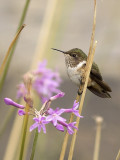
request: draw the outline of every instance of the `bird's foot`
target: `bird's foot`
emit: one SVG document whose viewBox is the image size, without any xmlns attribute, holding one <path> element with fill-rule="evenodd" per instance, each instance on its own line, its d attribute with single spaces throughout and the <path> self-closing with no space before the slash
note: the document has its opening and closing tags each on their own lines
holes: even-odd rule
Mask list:
<svg viewBox="0 0 120 160">
<path fill-rule="evenodd" d="M 79 90 L 78 88 L 78 92 L 77 92 L 79 96 L 82 95 L 83 91 L 84 90 L 80 88 Z"/>
<path fill-rule="evenodd" d="M 85 83 L 85 76 L 82 76 L 80 81 L 81 85 L 84 85 Z"/>
</svg>

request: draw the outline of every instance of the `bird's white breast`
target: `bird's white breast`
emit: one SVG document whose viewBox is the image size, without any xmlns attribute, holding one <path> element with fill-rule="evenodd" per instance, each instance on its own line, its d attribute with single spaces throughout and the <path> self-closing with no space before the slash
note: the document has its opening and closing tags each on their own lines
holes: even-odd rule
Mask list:
<svg viewBox="0 0 120 160">
<path fill-rule="evenodd" d="M 82 73 L 80 71 L 80 67 L 81 69 L 83 65 L 86 64 L 86 61 L 82 61 L 84 62 L 80 62 L 76 67 L 71 67 L 69 66 L 67 70 L 69 78 L 75 83 L 79 86 L 80 85 L 81 75 Z"/>
</svg>

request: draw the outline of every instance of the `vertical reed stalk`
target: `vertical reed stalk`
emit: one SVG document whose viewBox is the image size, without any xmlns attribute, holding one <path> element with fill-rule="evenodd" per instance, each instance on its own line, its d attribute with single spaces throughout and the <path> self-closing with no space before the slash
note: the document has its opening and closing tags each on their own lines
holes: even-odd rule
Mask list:
<svg viewBox="0 0 120 160">
<path fill-rule="evenodd" d="M 28 123 L 29 114 L 26 114 L 24 117 L 23 126 L 22 133 L 21 146 L 20 151 L 19 160 L 22 160 L 24 155 L 25 145 L 27 135 L 27 131 Z M 30 77 L 26 77 L 25 81 L 24 82 L 25 85 L 27 90 L 27 93 L 26 97 L 31 99 L 31 92 L 32 82 L 32 78 Z M 28 103 L 26 103 L 25 112 L 28 113 L 29 113 L 30 107 Z"/>
<path fill-rule="evenodd" d="M 91 38 L 89 52 L 87 61 L 86 66 L 86 73 L 85 77 L 84 81 L 85 79 L 85 83 L 84 87 L 82 84 L 79 89 L 82 90 L 83 90 L 82 96 L 81 98 L 81 102 L 79 106 L 79 112 L 81 115 L 82 109 L 82 108 L 85 96 L 87 86 L 89 75 L 91 68 L 93 60 L 93 58 L 96 46 L 97 40 L 95 43 L 93 48 L 93 46 L 95 33 L 96 21 L 96 0 L 94 0 L 94 12 L 93 25 Z M 67 146 L 68 139 L 69 135 L 67 131 L 66 134 L 67 135 L 65 135 L 61 151 L 60 158 L 59 160 L 63 160 L 64 158 Z M 69 154 L 69 160 L 72 159 L 74 147 L 75 143 L 77 130 L 75 130 L 71 144 L 71 146 Z M 70 122 L 74 121 L 73 120 L 73 116 L 74 117 L 72 113 L 70 119 L 69 123 Z M 78 94 L 76 99 L 79 103 L 80 100 L 80 97 Z M 78 126 L 79 122 L 80 119 L 77 116 L 77 122 L 76 126 Z"/>
<path fill-rule="evenodd" d="M 15 154 L 19 139 L 20 135 L 20 133 L 22 125 L 22 121 L 23 120 L 19 121 L 19 117 L 16 116 L 13 128 L 12 129 L 12 130 L 9 140 L 5 154 L 4 159 L 4 160 L 9 159 L 13 160 L 12 159 L 14 158 Z M 11 53 L 7 61 L 7 64 L 5 66 L 5 71 L 2 77 L 1 76 L 0 86 L 1 86 L 0 90 L 1 90 L 6 76 L 7 74 L 8 69 L 13 55 L 15 50 L 16 46 L 17 43 L 15 43 L 11 51 Z M 18 25 L 18 29 L 16 30 L 20 30 L 19 29 L 24 22 L 28 9 L 30 2 L 30 0 L 26 0 L 24 8 L 22 14 L 20 21 Z M 16 129 L 17 131 L 17 136 L 16 133 Z M 11 148 L 11 144 L 12 146 L 12 151 Z M 14 144 L 13 146 L 13 142 L 14 140 Z"/>
<path fill-rule="evenodd" d="M 86 79 L 82 95 L 79 107 L 79 113 L 81 116 L 84 101 L 87 87 L 88 79 L 89 79 L 89 75 L 91 68 L 93 60 L 94 55 L 97 42 L 96 40 L 95 43 L 93 47 L 93 52 L 91 52 L 92 54 L 90 58 L 90 62 L 88 61 L 89 62 L 87 67 L 86 74 Z M 68 160 L 72 160 L 74 150 L 77 133 L 77 130 L 74 130 L 74 132 L 71 143 L 69 153 Z M 80 117 L 77 117 L 76 123 L 76 127 L 78 128 L 80 120 Z"/>
<path fill-rule="evenodd" d="M 23 126 L 22 139 L 21 147 L 20 151 L 19 160 L 23 160 L 24 151 L 25 145 L 26 136 L 27 130 L 28 121 L 29 115 L 25 115 L 24 117 Z M 26 104 L 25 111 L 28 112 L 29 112 L 29 106 L 30 105 Z"/>
<path fill-rule="evenodd" d="M 93 160 L 98 160 L 99 158 L 100 142 L 101 138 L 101 130 L 103 119 L 102 117 L 97 117 L 95 118 L 96 126 L 96 131 L 95 144 L 94 149 Z"/>
</svg>

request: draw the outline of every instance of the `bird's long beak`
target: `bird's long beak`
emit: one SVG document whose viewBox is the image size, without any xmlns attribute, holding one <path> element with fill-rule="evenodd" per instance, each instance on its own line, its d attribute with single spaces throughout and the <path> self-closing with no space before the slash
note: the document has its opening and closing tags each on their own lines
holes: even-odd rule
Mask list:
<svg viewBox="0 0 120 160">
<path fill-rule="evenodd" d="M 65 54 L 65 52 L 54 48 L 51 48 L 51 49 L 61 52 Z"/>
</svg>

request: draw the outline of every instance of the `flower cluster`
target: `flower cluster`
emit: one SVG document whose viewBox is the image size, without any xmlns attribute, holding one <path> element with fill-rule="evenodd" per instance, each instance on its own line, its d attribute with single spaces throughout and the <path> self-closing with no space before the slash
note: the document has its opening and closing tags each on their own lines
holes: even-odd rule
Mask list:
<svg viewBox="0 0 120 160">
<path fill-rule="evenodd" d="M 54 72 L 50 69 L 46 68 L 47 62 L 45 59 L 43 62 L 39 63 L 38 68 L 35 70 L 31 72 L 31 74 L 33 78 L 32 87 L 36 92 L 41 99 L 43 103 L 47 100 L 52 96 L 53 96 L 54 93 L 58 93 L 61 91 L 57 88 L 59 88 L 61 81 L 61 79 L 58 72 L 56 71 Z M 25 83 L 22 83 L 18 85 L 17 98 L 20 98 L 25 96 L 27 92 L 27 90 L 24 84 Z"/>
<path fill-rule="evenodd" d="M 25 102 L 29 105 L 30 109 L 29 112 L 24 112 L 25 106 L 19 104 L 8 98 L 5 98 L 4 101 L 7 105 L 11 105 L 16 107 L 19 108 L 18 113 L 20 116 L 28 114 L 29 115 L 33 115 L 34 118 L 32 119 L 36 122 L 30 127 L 30 131 L 35 130 L 33 129 L 38 128 L 38 132 L 42 131 L 40 130 L 42 129 L 44 133 L 46 133 L 46 129 L 45 125 L 51 123 L 52 123 L 55 128 L 56 126 L 56 129 L 63 132 L 65 127 L 70 135 L 74 133 L 73 128 L 76 129 L 78 128 L 75 126 L 76 122 L 68 123 L 66 122 L 67 120 L 61 116 L 64 113 L 72 113 L 81 118 L 83 117 L 81 116 L 80 116 L 78 111 L 77 109 L 79 105 L 79 103 L 75 101 L 72 108 L 66 109 L 61 108 L 63 109 L 56 108 L 54 111 L 50 106 L 51 102 L 56 99 L 64 96 L 64 94 L 65 93 L 61 92 L 54 96 L 53 96 L 46 101 L 45 102 L 39 111 L 36 110 L 36 108 L 34 108 L 31 102 L 32 102 L 32 100 L 26 97 L 24 97 Z"/>
</svg>

